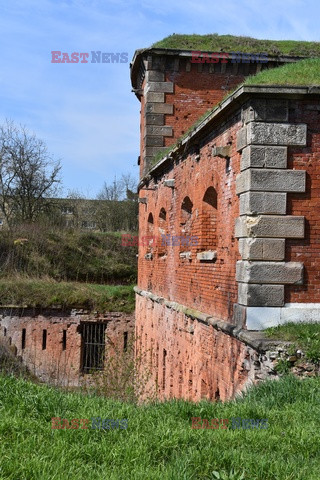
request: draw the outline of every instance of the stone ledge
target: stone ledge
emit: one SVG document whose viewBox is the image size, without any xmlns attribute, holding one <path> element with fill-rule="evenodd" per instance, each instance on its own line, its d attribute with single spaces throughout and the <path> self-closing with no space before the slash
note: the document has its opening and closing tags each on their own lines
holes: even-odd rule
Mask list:
<svg viewBox="0 0 320 480">
<path fill-rule="evenodd" d="M 263 332 L 245 330 L 222 320 L 194 309 L 191 309 L 183 305 L 171 301 L 147 291 L 143 290 L 136 286 L 134 290 L 136 294 L 141 296 L 154 302 L 181 313 L 193 319 L 197 320 L 222 332 L 238 340 L 260 352 L 265 352 L 269 350 L 284 347 L 290 344 L 289 342 L 278 341 L 266 338 Z"/>
<path fill-rule="evenodd" d="M 202 261 L 213 261 L 217 259 L 217 251 L 213 251 L 209 250 L 210 251 L 205 251 L 197 253 L 197 260 Z"/>
</svg>

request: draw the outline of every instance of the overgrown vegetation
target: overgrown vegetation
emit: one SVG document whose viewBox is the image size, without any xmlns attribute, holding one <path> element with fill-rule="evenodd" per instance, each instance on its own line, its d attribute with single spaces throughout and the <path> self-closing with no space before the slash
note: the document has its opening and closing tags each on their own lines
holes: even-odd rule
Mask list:
<svg viewBox="0 0 320 480">
<path fill-rule="evenodd" d="M 226 52 L 239 51 L 246 53 L 258 53 L 263 52 L 272 55 L 280 55 L 282 54 L 296 56 L 306 56 L 311 57 L 316 56 L 320 56 L 320 42 L 293 41 L 291 40 L 265 40 L 242 36 L 224 35 L 220 35 L 214 33 L 205 35 L 194 34 L 190 35 L 186 34 L 173 34 L 153 44 L 152 47 L 157 48 L 166 48 L 186 50 L 194 50 L 215 52 L 224 51 Z"/>
<path fill-rule="evenodd" d="M 140 406 L 108 400 L 92 395 L 85 396 L 75 393 L 67 394 L 43 385 L 37 385 L 10 377 L 0 377 L 0 454 L 1 462 L 0 479 L 21 480 L 85 479 L 92 480 L 107 478 L 111 480 L 129 479 L 168 480 L 212 480 L 219 477 L 213 472 L 218 472 L 221 478 L 253 480 L 318 480 L 320 467 L 319 445 L 320 441 L 320 417 L 319 412 L 320 378 L 301 380 L 288 376 L 279 381 L 267 382 L 251 389 L 243 398 L 222 404 L 205 402 L 195 404 L 183 401 L 173 401 Z M 268 429 L 259 430 L 225 429 L 191 429 L 191 417 L 229 419 L 230 424 L 233 417 L 260 419 L 268 419 Z M 90 420 L 89 429 L 51 430 L 51 423 L 53 416 L 70 420 L 76 418 Z M 91 420 L 94 416 L 104 419 L 128 419 L 128 429 L 91 429 Z"/>
<path fill-rule="evenodd" d="M 136 256 L 136 248 L 121 246 L 121 233 L 111 233 L 83 232 L 76 230 L 61 229 L 40 224 L 24 224 L 17 227 L 13 230 L 0 232 L 0 278 L 11 277 L 16 275 L 46 279 L 51 278 L 57 281 L 72 281 L 105 284 L 131 284 L 135 282 L 137 265 Z"/>
<path fill-rule="evenodd" d="M 320 59 L 306 59 L 295 63 L 286 64 L 280 67 L 272 69 L 264 70 L 256 75 L 247 78 L 244 83 L 248 85 L 320 85 Z"/>
<path fill-rule="evenodd" d="M 119 286 L 90 284 L 75 282 L 57 282 L 51 279 L 32 279 L 15 277 L 11 278 L 0 279 L 0 306 L 19 306 L 49 308 L 47 307 L 79 308 L 91 309 L 97 311 L 109 311 L 130 312 L 134 311 L 135 302 L 134 297 L 133 285 L 117 285 Z"/>
<path fill-rule="evenodd" d="M 294 63 L 286 64 L 280 67 L 265 70 L 255 75 L 248 77 L 243 84 L 247 85 L 271 85 L 296 86 L 300 85 L 313 86 L 320 86 L 320 59 L 305 59 Z M 171 146 L 164 151 L 158 152 L 155 156 L 151 166 L 156 165 L 159 161 L 167 155 L 194 130 L 198 127 L 201 123 L 217 106 L 216 104 L 213 108 L 208 110 L 196 120 L 182 136 Z M 223 100 L 232 95 L 235 89 L 227 93 Z M 234 37 L 238 39 L 242 37 Z M 320 53 L 320 46 L 319 48 L 319 55 Z"/>
<path fill-rule="evenodd" d="M 26 366 L 23 365 L 21 360 L 16 357 L 15 352 L 15 348 L 9 346 L 5 343 L 0 340 L 0 373 L 3 375 L 13 375 L 20 378 L 29 379 L 33 381 L 37 381 L 36 377 L 33 376 L 29 371 Z M 1 409 L 1 403 L 0 406 Z"/>
<path fill-rule="evenodd" d="M 83 392 L 89 392 L 99 396 L 103 396 L 109 399 L 118 400 L 137 404 L 143 401 L 155 401 L 158 387 L 152 380 L 152 375 L 151 366 L 148 360 L 150 352 L 146 351 L 140 354 L 134 352 L 136 344 L 139 340 L 132 337 L 124 349 L 122 344 L 111 344 L 108 338 L 108 348 L 106 354 L 107 356 L 103 370 L 92 372 L 90 380 L 90 384 L 84 384 L 82 388 Z"/>
<path fill-rule="evenodd" d="M 268 328 L 265 332 L 268 337 L 272 337 L 281 340 L 293 342 L 293 350 L 301 350 L 304 352 L 307 359 L 315 363 L 320 363 L 320 323 L 288 323 L 286 324 L 275 327 Z"/>
</svg>

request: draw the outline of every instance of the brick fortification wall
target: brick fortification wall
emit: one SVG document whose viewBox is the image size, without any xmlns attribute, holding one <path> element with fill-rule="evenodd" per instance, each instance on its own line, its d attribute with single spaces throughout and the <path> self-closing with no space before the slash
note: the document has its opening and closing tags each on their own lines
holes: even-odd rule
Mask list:
<svg viewBox="0 0 320 480">
<path fill-rule="evenodd" d="M 231 59 L 223 58 L 218 63 L 192 63 L 191 52 L 164 49 L 152 49 L 136 53 L 131 70 L 132 83 L 136 94 L 141 102 L 140 128 L 141 132 L 140 147 L 140 175 L 148 171 L 154 155 L 173 144 L 204 114 L 222 99 L 228 92 L 242 83 L 247 76 L 255 74 L 265 68 L 271 68 L 279 63 L 280 59 L 269 59 L 269 63 L 232 63 Z"/>
<path fill-rule="evenodd" d="M 57 310 L 47 310 L 40 313 L 36 311 L 2 307 L 0 313 L 0 339 L 8 345 L 29 369 L 33 373 L 41 380 L 50 383 L 67 386 L 79 386 L 87 377 L 83 371 L 83 325 L 105 325 L 103 330 L 104 335 L 106 362 L 109 353 L 115 345 L 122 346 L 126 335 L 126 342 L 129 342 L 134 330 L 134 314 L 111 312 L 103 314 L 96 314 L 79 310 L 79 311 L 64 312 Z M 90 340 L 95 341 L 93 334 Z"/>
<path fill-rule="evenodd" d="M 294 318 L 320 319 L 319 258 L 319 139 L 319 92 L 308 88 L 242 87 L 207 119 L 199 130 L 192 133 L 175 148 L 166 159 L 156 165 L 152 165 L 152 155 L 176 140 L 200 114 L 222 98 L 228 85 L 239 82 L 248 71 L 230 72 L 231 64 L 218 71 L 203 70 L 186 59 L 149 54 L 143 61 L 141 125 L 140 235 L 136 319 L 137 351 L 148 357 L 158 389 L 159 398 L 181 397 L 196 400 L 203 398 L 224 400 L 232 397 L 251 382 L 259 381 L 263 376 L 252 374 L 263 355 L 250 351 L 251 340 L 246 333 L 247 329 L 256 330 Z"/>
<path fill-rule="evenodd" d="M 303 285 L 295 285 L 286 289 L 286 302 L 311 303 L 320 303 L 320 297 L 320 100 L 315 98 L 311 100 L 304 99 L 296 102 L 290 112 L 290 122 L 307 124 L 307 142 L 306 147 L 298 150 L 289 149 L 288 158 L 288 168 L 298 170 L 306 171 L 306 192 L 299 195 L 288 194 L 288 211 L 290 215 L 299 215 L 305 217 L 305 234 L 304 239 L 297 240 L 291 239 L 286 242 L 286 260 L 303 263 L 305 269 L 304 276 L 305 280 Z"/>
</svg>

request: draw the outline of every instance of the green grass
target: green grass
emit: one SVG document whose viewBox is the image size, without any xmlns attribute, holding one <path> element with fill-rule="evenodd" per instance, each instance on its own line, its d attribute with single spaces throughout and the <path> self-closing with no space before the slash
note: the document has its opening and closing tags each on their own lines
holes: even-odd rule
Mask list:
<svg viewBox="0 0 320 480">
<path fill-rule="evenodd" d="M 305 354 L 307 359 L 318 364 L 320 361 L 320 323 L 289 323 L 276 327 L 271 327 L 265 331 L 266 336 L 286 341 L 290 341 L 294 343 L 294 349 L 301 349 Z"/>
<path fill-rule="evenodd" d="M 127 285 L 99 285 L 71 282 L 59 282 L 49 279 L 36 279 L 18 278 L 0 278 L 0 305 L 25 305 L 31 307 L 40 307 L 45 308 L 59 305 L 63 308 L 82 308 L 91 309 L 99 311 L 109 311 L 130 312 L 134 311 L 135 302 L 133 286 Z"/>
<path fill-rule="evenodd" d="M 22 225 L 11 231 L 0 232 L 0 277 L 19 275 L 34 277 L 48 277 L 60 281 L 70 281 L 106 284 L 131 284 L 136 281 L 137 267 L 137 261 L 136 257 L 137 247 L 122 247 L 120 234 L 108 233 L 82 232 L 75 230 L 61 229 L 40 225 Z"/>
<path fill-rule="evenodd" d="M 251 76 L 246 79 L 244 83 L 246 85 L 316 85 L 320 85 L 320 59 L 307 59 L 296 62 L 298 63 L 287 64 L 280 67 L 268 70 L 265 70 L 254 76 Z"/>
<path fill-rule="evenodd" d="M 283 54 L 297 56 L 320 56 L 320 42 L 311 42 L 287 40 L 262 40 L 249 37 L 228 35 L 209 34 L 205 35 L 191 34 L 173 34 L 153 44 L 152 47 L 157 48 L 168 48 L 172 49 L 210 51 L 212 52 L 219 51 L 231 52 L 234 51 L 239 51 L 247 53 L 258 53 L 263 52 L 272 55 L 276 55 Z"/>
<path fill-rule="evenodd" d="M 300 86 L 306 85 L 309 86 L 320 86 L 320 59 L 306 59 L 293 63 L 284 65 L 280 67 L 262 71 L 256 75 L 248 77 L 245 81 L 243 85 L 265 85 Z M 216 108 L 216 104 L 212 109 L 210 109 L 199 117 L 179 139 L 171 146 L 164 151 L 158 152 L 155 156 L 151 166 L 155 165 L 171 151 L 195 129 L 200 125 L 200 123 Z M 231 90 L 233 91 L 228 92 L 222 100 L 222 101 L 229 97 L 236 89 Z"/>
<path fill-rule="evenodd" d="M 94 480 L 99 479 L 118 480 L 199 480 L 215 478 L 213 471 L 230 473 L 233 469 L 237 474 L 224 477 L 238 479 L 242 473 L 247 480 L 318 480 L 320 468 L 319 446 L 320 442 L 320 378 L 302 380 L 287 376 L 279 381 L 267 382 L 250 390 L 243 399 L 223 404 L 203 402 L 197 404 L 181 401 L 177 401 L 141 406 L 107 400 L 101 397 L 89 396 L 85 397 L 77 393 L 65 393 L 43 385 L 36 385 L 20 379 L 0 376 L 0 480 Z M 191 428 L 191 417 L 227 419 L 234 417 L 268 419 L 269 428 L 262 430 L 196 430 Z M 96 417 L 128 420 L 128 428 L 124 430 L 51 430 L 51 417 L 87 419 Z"/>
</svg>

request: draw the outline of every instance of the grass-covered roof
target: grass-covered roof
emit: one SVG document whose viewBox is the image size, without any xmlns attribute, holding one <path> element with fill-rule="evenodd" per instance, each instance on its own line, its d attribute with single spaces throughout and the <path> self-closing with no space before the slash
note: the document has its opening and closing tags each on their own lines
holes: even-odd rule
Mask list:
<svg viewBox="0 0 320 480">
<path fill-rule="evenodd" d="M 262 40 L 243 36 L 221 35 L 215 34 L 200 35 L 196 34 L 189 35 L 185 34 L 173 34 L 153 44 L 152 48 L 163 48 L 185 50 L 216 51 L 223 51 L 228 52 L 235 51 L 239 51 L 247 53 L 258 53 L 262 52 L 273 55 L 308 56 L 312 57 L 316 56 L 320 56 L 320 42 L 314 42 L 287 40 Z"/>
</svg>

